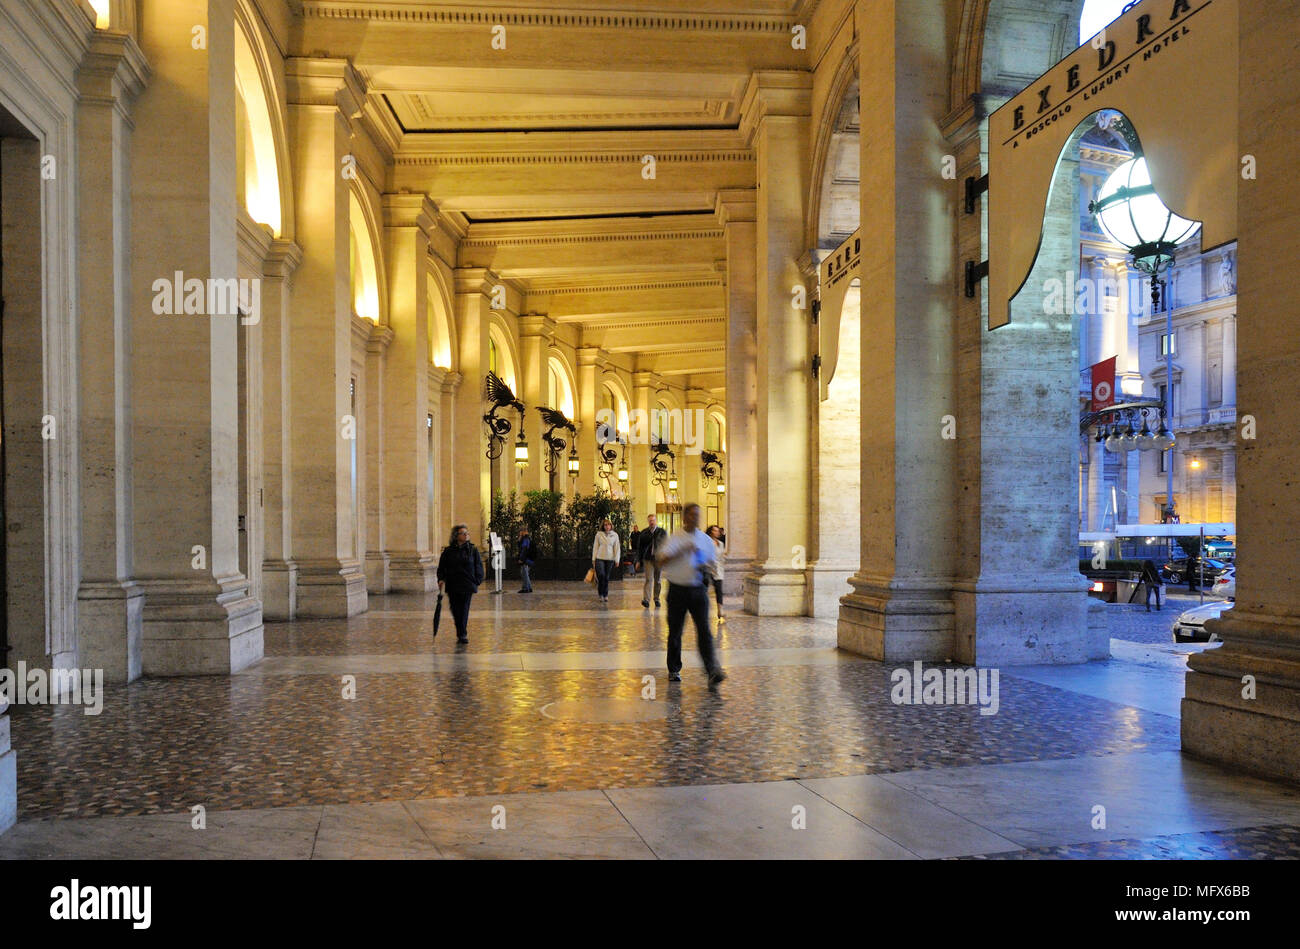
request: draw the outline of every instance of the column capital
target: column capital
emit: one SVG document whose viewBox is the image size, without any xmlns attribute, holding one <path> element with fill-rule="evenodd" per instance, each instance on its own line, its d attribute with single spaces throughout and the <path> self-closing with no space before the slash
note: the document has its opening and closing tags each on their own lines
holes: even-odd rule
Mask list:
<svg viewBox="0 0 1300 949">
<path fill-rule="evenodd" d="M 811 114 L 813 78 L 810 72 L 791 70 L 759 70 L 752 73 L 742 99 L 740 129 L 746 145 L 752 145 L 757 131 L 766 119 L 774 117 L 805 118 Z"/>
<path fill-rule="evenodd" d="M 657 387 L 659 380 L 654 372 L 640 371 L 632 374 L 634 388 L 647 388 Z"/>
<path fill-rule="evenodd" d="M 366 352 L 373 354 L 383 354 L 396 336 L 394 332 L 388 325 L 371 324 L 368 336 L 366 340 Z M 369 319 L 363 322 L 370 323 Z"/>
<path fill-rule="evenodd" d="M 603 350 L 598 347 L 587 347 L 576 350 L 577 361 L 580 368 L 591 367 L 602 367 L 608 358 L 608 354 Z"/>
<path fill-rule="evenodd" d="M 714 212 L 718 223 L 724 226 L 734 223 L 751 223 L 757 220 L 757 194 L 755 190 L 747 189 L 727 189 L 718 191 Z"/>
<path fill-rule="evenodd" d="M 357 120 L 362 115 L 367 96 L 366 86 L 360 75 L 345 58 L 290 57 L 285 60 L 287 100 L 290 105 L 311 106 L 336 106 L 349 121 Z"/>
<path fill-rule="evenodd" d="M 454 394 L 459 388 L 463 378 L 462 374 L 458 372 L 446 371 L 442 380 L 441 389 L 444 394 Z"/>
<path fill-rule="evenodd" d="M 517 323 L 520 337 L 544 337 L 548 342 L 553 338 L 557 325 L 555 321 L 545 314 L 530 313 L 518 316 Z"/>
<path fill-rule="evenodd" d="M 303 258 L 303 249 L 293 240 L 273 239 L 264 257 L 262 271 L 264 276 L 283 279 L 290 277 L 301 263 Z"/>
<path fill-rule="evenodd" d="M 77 75 L 77 84 L 83 103 L 88 98 L 112 99 L 125 108 L 143 91 L 151 75 L 151 70 L 146 57 L 134 38 L 129 34 L 97 30 L 91 38 L 88 50 L 82 59 Z"/>
<path fill-rule="evenodd" d="M 385 227 L 417 227 L 428 237 L 438 230 L 440 215 L 437 206 L 425 193 L 409 192 L 388 193 L 382 194 L 383 214 L 383 223 Z"/>
</svg>

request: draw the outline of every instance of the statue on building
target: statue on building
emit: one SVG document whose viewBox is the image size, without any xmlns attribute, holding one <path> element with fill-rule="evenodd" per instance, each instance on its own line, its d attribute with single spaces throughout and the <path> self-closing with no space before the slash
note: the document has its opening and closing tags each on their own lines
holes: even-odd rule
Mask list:
<svg viewBox="0 0 1300 949">
<path fill-rule="evenodd" d="M 1231 254 L 1224 254 L 1221 261 L 1220 276 L 1220 290 L 1225 295 L 1236 295 L 1237 289 L 1234 260 Z"/>
</svg>

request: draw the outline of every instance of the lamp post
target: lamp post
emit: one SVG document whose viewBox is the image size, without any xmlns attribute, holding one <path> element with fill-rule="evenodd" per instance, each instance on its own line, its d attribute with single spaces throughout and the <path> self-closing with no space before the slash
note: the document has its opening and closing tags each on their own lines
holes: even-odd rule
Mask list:
<svg viewBox="0 0 1300 949">
<path fill-rule="evenodd" d="M 1138 271 L 1150 275 L 1152 314 L 1157 312 L 1161 303 L 1160 271 L 1173 266 L 1178 245 L 1189 239 L 1199 230 L 1200 224 L 1175 215 L 1161 200 L 1152 183 L 1146 159 L 1139 155 L 1114 170 L 1090 208 L 1102 229 L 1113 242 L 1128 249 Z M 1172 448 L 1173 368 L 1173 310 L 1166 298 L 1166 402 L 1160 431 L 1156 436 L 1164 451 Z M 1173 460 L 1167 465 L 1167 509 L 1171 515 L 1174 509 Z M 1114 451 L 1111 443 L 1116 434 L 1106 439 L 1107 447 Z"/>
</svg>

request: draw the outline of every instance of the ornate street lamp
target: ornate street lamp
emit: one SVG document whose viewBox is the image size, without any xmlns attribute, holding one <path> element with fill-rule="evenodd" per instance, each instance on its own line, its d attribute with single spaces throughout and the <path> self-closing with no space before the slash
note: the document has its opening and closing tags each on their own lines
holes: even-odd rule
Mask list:
<svg viewBox="0 0 1300 949">
<path fill-rule="evenodd" d="M 485 397 L 491 403 L 488 412 L 482 417 L 488 432 L 488 448 L 485 456 L 492 460 L 497 460 L 503 454 L 506 438 L 512 430 L 511 422 L 506 418 L 498 414 L 499 410 L 509 407 L 515 408 L 520 417 L 520 427 L 519 442 L 516 446 L 516 463 L 519 463 L 519 446 L 524 447 L 523 464 L 527 465 L 527 445 L 523 438 L 522 419 L 525 408 L 524 404 L 516 398 L 510 387 L 493 372 L 489 372 L 485 381 Z"/>
<path fill-rule="evenodd" d="M 571 447 L 567 463 L 568 473 L 570 478 L 576 478 L 580 472 L 580 461 L 575 444 Z"/>
<path fill-rule="evenodd" d="M 548 407 L 539 407 L 538 410 L 542 417 L 543 423 L 549 426 L 541 438 L 547 447 L 544 470 L 553 475 L 559 468 L 561 458 L 565 449 L 569 447 L 569 441 L 554 433 L 558 430 L 567 430 L 570 434 L 570 440 L 576 436 L 576 427 L 562 412 Z M 576 459 L 576 451 L 570 454 L 569 470 L 571 474 L 577 474 L 573 464 Z"/>
<path fill-rule="evenodd" d="M 650 459 L 650 465 L 653 472 L 652 482 L 660 487 L 670 491 L 675 490 L 675 455 L 667 444 L 657 440 L 652 446 L 652 455 Z M 670 477 L 670 471 L 674 484 L 673 488 L 667 488 Z"/>
<path fill-rule="evenodd" d="M 526 468 L 529 463 L 529 447 L 525 439 L 524 433 L 521 426 L 515 446 L 514 457 L 516 466 L 520 469 Z"/>
<path fill-rule="evenodd" d="M 1153 317 L 1160 307 L 1161 297 L 1160 272 L 1174 263 L 1177 247 L 1192 237 L 1201 225 L 1176 215 L 1162 202 L 1153 185 L 1146 159 L 1138 155 L 1115 170 L 1102 188 L 1096 201 L 1089 206 L 1102 229 L 1113 242 L 1129 250 L 1138 271 L 1150 275 Z M 1155 447 L 1166 451 L 1176 443 L 1168 422 L 1172 416 L 1173 380 L 1173 308 L 1166 299 L 1166 331 L 1168 343 L 1164 357 L 1166 362 L 1166 391 L 1170 404 L 1164 406 L 1160 430 L 1155 434 Z M 1169 464 L 1167 474 L 1167 506 L 1173 508 L 1173 465 Z M 1126 441 L 1123 448 L 1140 448 L 1141 435 L 1134 435 L 1130 444 Z M 1108 438 L 1106 447 L 1113 449 Z"/>
<path fill-rule="evenodd" d="M 721 485 L 722 481 L 723 463 L 719 454 L 707 450 L 701 452 L 701 478 L 703 487 L 707 490 L 712 482 L 716 481 Z"/>
</svg>

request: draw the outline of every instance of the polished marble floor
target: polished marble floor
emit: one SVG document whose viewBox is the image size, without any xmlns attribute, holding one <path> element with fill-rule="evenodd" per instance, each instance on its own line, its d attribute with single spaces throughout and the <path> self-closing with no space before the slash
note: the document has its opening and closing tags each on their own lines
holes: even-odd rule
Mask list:
<svg viewBox="0 0 1300 949">
<path fill-rule="evenodd" d="M 110 690 L 98 717 L 67 707 L 26 707 L 11 717 L 18 759 L 20 823 L 0 839 L 0 857 L 839 857 L 843 858 L 1240 856 L 1295 857 L 1300 833 L 1300 789 L 1254 781 L 1180 755 L 1177 715 L 1186 655 L 1116 641 L 1116 660 L 1079 667 L 1002 670 L 997 715 L 966 705 L 897 705 L 890 701 L 892 668 L 837 652 L 833 623 L 729 614 L 719 640 L 728 681 L 709 692 L 697 657 L 687 651 L 682 684 L 669 684 L 663 662 L 664 612 L 640 608 L 640 587 L 613 585 L 608 607 L 580 584 L 554 584 L 530 594 L 476 596 L 467 645 L 457 645 L 450 623 L 432 637 L 433 596 L 372 597 L 370 612 L 349 620 L 267 624 L 265 660 L 235 676 L 144 680 Z M 193 827 L 200 807 L 207 826 Z"/>
</svg>

